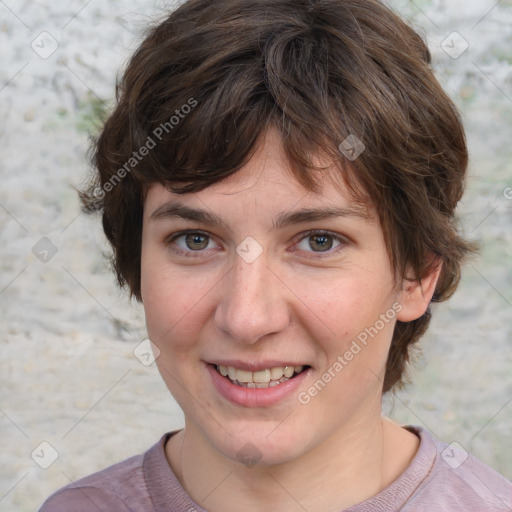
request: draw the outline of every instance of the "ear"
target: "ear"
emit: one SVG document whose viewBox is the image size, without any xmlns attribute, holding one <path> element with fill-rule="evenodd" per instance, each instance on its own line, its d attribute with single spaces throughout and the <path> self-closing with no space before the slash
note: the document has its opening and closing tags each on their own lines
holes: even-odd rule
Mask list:
<svg viewBox="0 0 512 512">
<path fill-rule="evenodd" d="M 400 301 L 402 308 L 397 316 L 397 320 L 404 322 L 408 322 L 418 319 L 425 313 L 434 293 L 440 274 L 442 267 L 442 261 L 436 259 L 432 265 L 432 269 L 429 274 L 419 281 L 417 280 L 407 280 L 405 278 L 402 282 L 402 290 L 400 296 Z"/>
</svg>

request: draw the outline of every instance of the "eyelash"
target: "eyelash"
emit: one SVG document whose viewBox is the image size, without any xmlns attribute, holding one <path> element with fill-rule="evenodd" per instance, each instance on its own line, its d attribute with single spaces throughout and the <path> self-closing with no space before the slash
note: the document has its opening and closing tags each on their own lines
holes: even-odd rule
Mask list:
<svg viewBox="0 0 512 512">
<path fill-rule="evenodd" d="M 305 257 L 313 259 L 320 259 L 332 256 L 341 250 L 345 246 L 349 244 L 349 242 L 346 238 L 331 232 L 323 230 L 311 230 L 301 234 L 299 239 L 293 244 L 296 245 L 302 241 L 313 236 L 325 236 L 330 237 L 339 243 L 338 246 L 328 250 L 316 252 L 312 251 L 303 251 L 306 253 L 311 255 Z M 172 235 L 166 239 L 165 244 L 169 246 L 180 238 L 189 235 L 201 235 L 211 239 L 211 235 L 206 232 L 198 230 L 185 230 Z M 190 250 L 186 251 L 178 248 L 173 248 L 173 251 L 179 255 L 187 257 L 198 257 L 192 255 L 195 253 L 204 253 L 205 249 L 196 251 Z"/>
</svg>

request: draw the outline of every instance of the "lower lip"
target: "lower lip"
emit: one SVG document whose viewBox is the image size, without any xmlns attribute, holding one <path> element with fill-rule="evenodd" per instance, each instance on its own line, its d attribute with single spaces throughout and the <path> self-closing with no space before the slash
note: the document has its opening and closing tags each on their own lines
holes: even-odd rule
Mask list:
<svg viewBox="0 0 512 512">
<path fill-rule="evenodd" d="M 265 388 L 250 388 L 242 387 L 232 383 L 228 378 L 221 376 L 211 364 L 206 364 L 214 385 L 218 392 L 226 399 L 235 404 L 247 407 L 259 407 L 270 406 L 278 403 L 294 393 L 301 384 L 311 372 L 311 368 L 305 370 L 295 377 L 276 386 Z"/>
</svg>

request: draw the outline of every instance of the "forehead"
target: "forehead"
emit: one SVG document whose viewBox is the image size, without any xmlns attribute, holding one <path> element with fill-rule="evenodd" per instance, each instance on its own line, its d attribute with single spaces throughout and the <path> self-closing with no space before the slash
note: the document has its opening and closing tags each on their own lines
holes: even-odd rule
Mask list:
<svg viewBox="0 0 512 512">
<path fill-rule="evenodd" d="M 361 189 L 356 187 L 357 197 L 349 189 L 343 177 L 352 174 L 350 169 L 342 169 L 326 159 L 319 156 L 311 156 L 311 161 L 318 168 L 311 171 L 314 175 L 319 187 L 317 191 L 308 190 L 298 181 L 284 152 L 279 134 L 274 130 L 269 130 L 262 138 L 251 159 L 239 170 L 223 180 L 215 183 L 196 193 L 177 194 L 158 184 L 153 184 L 148 188 L 145 201 L 144 215 L 147 220 L 157 209 L 169 202 L 205 207 L 220 212 L 225 211 L 228 216 L 232 208 L 257 213 L 260 217 L 265 215 L 278 216 L 285 211 L 324 208 L 339 209 L 371 222 L 375 219 L 375 210 Z"/>
</svg>

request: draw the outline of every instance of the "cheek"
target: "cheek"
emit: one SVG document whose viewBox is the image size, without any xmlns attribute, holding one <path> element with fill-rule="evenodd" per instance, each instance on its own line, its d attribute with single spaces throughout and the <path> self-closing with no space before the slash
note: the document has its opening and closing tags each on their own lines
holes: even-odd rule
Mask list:
<svg viewBox="0 0 512 512">
<path fill-rule="evenodd" d="M 316 304 L 315 321 L 319 327 L 328 328 L 329 336 L 321 341 L 330 366 L 341 356 L 343 368 L 339 373 L 356 380 L 361 378 L 361 370 L 368 369 L 378 374 L 385 363 L 396 319 L 396 312 L 393 306 L 395 296 L 387 279 L 375 279 L 373 274 L 367 274 L 364 280 L 361 275 L 341 280 L 334 286 L 332 280 L 329 285 L 329 295 L 321 294 L 321 287 L 309 288 L 311 304 Z"/>
<path fill-rule="evenodd" d="M 305 287 L 303 291 L 306 295 L 308 301 L 316 310 L 318 320 L 326 325 L 332 333 L 356 336 L 360 330 L 373 325 L 380 315 L 389 309 L 393 303 L 394 295 L 391 291 L 391 285 L 371 278 L 364 279 L 365 276 L 351 275 L 353 276 L 345 276 L 337 282 L 329 281 L 323 288 L 322 285 Z"/>
<path fill-rule="evenodd" d="M 161 349 L 171 350 L 177 352 L 188 350 L 194 343 L 200 330 L 206 321 L 208 314 L 208 287 L 206 282 L 193 275 L 185 275 L 167 268 L 163 263 L 147 257 L 142 260 L 141 277 L 141 291 L 149 338 Z"/>
</svg>

